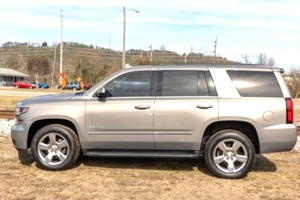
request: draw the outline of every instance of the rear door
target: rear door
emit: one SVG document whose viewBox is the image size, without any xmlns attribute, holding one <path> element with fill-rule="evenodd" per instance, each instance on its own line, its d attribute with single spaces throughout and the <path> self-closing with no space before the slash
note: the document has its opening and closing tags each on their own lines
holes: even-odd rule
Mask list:
<svg viewBox="0 0 300 200">
<path fill-rule="evenodd" d="M 200 150 L 200 143 L 205 129 L 212 121 L 216 121 L 218 117 L 218 103 L 216 91 L 214 87 L 214 84 L 208 71 L 184 70 L 179 70 L 175 71 L 169 70 L 159 72 L 158 76 L 157 91 L 157 95 L 155 103 L 154 130 L 155 145 L 158 150 Z"/>
</svg>

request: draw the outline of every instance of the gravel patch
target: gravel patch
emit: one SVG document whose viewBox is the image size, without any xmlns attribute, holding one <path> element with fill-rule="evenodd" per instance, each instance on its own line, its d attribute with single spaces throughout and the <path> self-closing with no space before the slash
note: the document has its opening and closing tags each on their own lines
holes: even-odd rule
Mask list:
<svg viewBox="0 0 300 200">
<path fill-rule="evenodd" d="M 14 120 L 0 119 L 0 136 L 6 136 L 6 137 L 10 136 L 10 132 L 11 128 L 14 123 Z M 297 144 L 295 145 L 294 150 L 299 151 L 300 153 L 300 136 L 297 136 L 298 140 L 297 139 Z"/>
</svg>

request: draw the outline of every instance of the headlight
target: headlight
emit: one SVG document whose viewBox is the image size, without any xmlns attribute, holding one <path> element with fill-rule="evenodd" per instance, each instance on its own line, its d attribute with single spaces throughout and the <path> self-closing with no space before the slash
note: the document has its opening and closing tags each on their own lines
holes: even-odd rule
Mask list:
<svg viewBox="0 0 300 200">
<path fill-rule="evenodd" d="M 19 116 L 20 115 L 27 112 L 29 109 L 29 107 L 17 107 L 15 113 L 15 115 Z"/>
<path fill-rule="evenodd" d="M 17 107 L 15 111 L 15 118 L 14 123 L 17 124 L 21 124 L 23 120 L 22 120 L 18 117 L 22 114 L 26 113 L 29 109 L 29 107 Z"/>
</svg>

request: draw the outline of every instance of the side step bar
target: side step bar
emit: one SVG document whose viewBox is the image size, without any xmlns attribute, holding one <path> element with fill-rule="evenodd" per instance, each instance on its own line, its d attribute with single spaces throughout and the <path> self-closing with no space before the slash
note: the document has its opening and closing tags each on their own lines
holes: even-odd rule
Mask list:
<svg viewBox="0 0 300 200">
<path fill-rule="evenodd" d="M 99 157 L 123 157 L 142 158 L 140 157 L 147 158 L 195 158 L 199 158 L 199 151 L 141 151 L 115 150 L 91 150 L 83 149 L 82 151 L 84 156 Z"/>
</svg>

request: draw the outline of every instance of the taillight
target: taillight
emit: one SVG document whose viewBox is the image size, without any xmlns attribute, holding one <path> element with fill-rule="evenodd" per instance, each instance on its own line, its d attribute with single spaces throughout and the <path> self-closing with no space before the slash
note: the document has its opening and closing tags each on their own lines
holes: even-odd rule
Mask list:
<svg viewBox="0 0 300 200">
<path fill-rule="evenodd" d="M 293 102 L 291 98 L 287 98 L 285 99 L 286 103 L 286 123 L 288 124 L 292 124 L 293 122 L 294 115 L 293 110 Z"/>
</svg>

